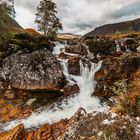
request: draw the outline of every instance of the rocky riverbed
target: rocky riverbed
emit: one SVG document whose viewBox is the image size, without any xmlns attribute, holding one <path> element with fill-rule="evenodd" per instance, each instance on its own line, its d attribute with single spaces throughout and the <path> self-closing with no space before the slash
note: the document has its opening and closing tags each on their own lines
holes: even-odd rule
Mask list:
<svg viewBox="0 0 140 140">
<path fill-rule="evenodd" d="M 96 38 L 80 40 L 76 42 L 68 44 L 62 44 L 56 41 L 53 51 L 46 48 L 37 49 L 27 53 L 28 52 L 19 51 L 8 56 L 3 59 L 0 69 L 0 140 L 80 140 L 106 140 L 110 139 L 117 140 L 140 140 L 140 65 L 139 40 L 134 38 L 130 39 L 126 38 L 124 39 L 100 38 L 94 37 Z"/>
</svg>

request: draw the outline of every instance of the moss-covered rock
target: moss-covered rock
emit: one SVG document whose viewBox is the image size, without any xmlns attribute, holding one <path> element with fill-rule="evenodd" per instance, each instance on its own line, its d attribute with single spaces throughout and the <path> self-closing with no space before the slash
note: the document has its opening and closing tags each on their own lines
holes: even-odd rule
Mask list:
<svg viewBox="0 0 140 140">
<path fill-rule="evenodd" d="M 124 92 L 126 89 L 126 84 L 130 83 L 133 78 L 133 73 L 134 73 L 139 69 L 140 65 L 140 57 L 139 53 L 134 53 L 136 54 L 125 54 L 121 55 L 118 57 L 109 57 L 103 61 L 103 63 L 100 71 L 96 73 L 96 79 L 98 84 L 97 85 L 95 95 L 102 96 L 112 96 L 119 93 L 120 92 Z M 125 81 L 125 83 L 122 82 Z"/>
</svg>

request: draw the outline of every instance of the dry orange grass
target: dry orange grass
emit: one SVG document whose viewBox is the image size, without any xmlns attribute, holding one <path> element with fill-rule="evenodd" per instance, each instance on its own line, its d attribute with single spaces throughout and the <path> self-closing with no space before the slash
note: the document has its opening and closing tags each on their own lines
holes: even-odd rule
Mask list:
<svg viewBox="0 0 140 140">
<path fill-rule="evenodd" d="M 140 32 L 131 32 L 133 33 L 120 34 L 113 35 L 112 38 L 115 39 L 129 37 L 133 37 L 131 38 L 135 37 L 140 36 Z"/>
<path fill-rule="evenodd" d="M 15 27 L 10 30 L 14 33 L 27 33 L 31 35 L 40 35 L 40 33 L 35 30 L 31 28 L 23 29 L 19 28 L 15 28 Z"/>
<path fill-rule="evenodd" d="M 25 32 L 26 32 L 33 35 L 40 35 L 40 33 L 36 31 L 36 30 L 31 28 L 27 28 L 26 30 L 25 28 Z"/>
</svg>

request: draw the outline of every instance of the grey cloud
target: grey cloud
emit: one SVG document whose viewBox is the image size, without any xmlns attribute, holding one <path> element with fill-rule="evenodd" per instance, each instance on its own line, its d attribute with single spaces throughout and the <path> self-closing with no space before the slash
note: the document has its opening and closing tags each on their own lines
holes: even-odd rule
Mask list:
<svg viewBox="0 0 140 140">
<path fill-rule="evenodd" d="M 136 15 L 134 16 L 139 15 L 140 15 L 140 1 L 137 1 L 132 4 L 127 6 L 124 5 L 121 9 L 116 10 L 115 12 L 109 13 L 105 13 L 105 15 L 102 15 L 106 18 L 110 18 L 115 20 L 116 19 L 122 18 L 124 16 L 128 16 L 128 17 L 132 15 Z"/>
<path fill-rule="evenodd" d="M 31 11 L 36 9 L 36 7 L 38 4 L 40 0 L 15 0 L 15 5 L 18 7 L 23 7 L 23 8 L 31 10 Z"/>
<path fill-rule="evenodd" d="M 131 1 L 125 0 L 54 0 L 57 4 L 58 15 L 63 25 L 64 31 L 62 32 L 70 32 L 78 34 L 83 34 L 98 26 L 108 23 L 118 22 L 120 21 L 132 19 L 136 18 L 140 16 L 140 1 L 138 0 L 129 0 Z M 18 10 L 18 18 L 17 18 L 19 22 L 24 18 L 24 28 L 28 25 L 34 27 L 33 21 L 34 15 L 36 11 L 36 7 L 40 0 L 16 0 L 16 6 Z M 24 12 L 24 17 L 20 11 L 26 11 L 27 9 L 28 13 Z M 31 21 L 30 18 L 25 16 L 25 14 L 29 14 L 27 15 L 31 17 Z"/>
</svg>

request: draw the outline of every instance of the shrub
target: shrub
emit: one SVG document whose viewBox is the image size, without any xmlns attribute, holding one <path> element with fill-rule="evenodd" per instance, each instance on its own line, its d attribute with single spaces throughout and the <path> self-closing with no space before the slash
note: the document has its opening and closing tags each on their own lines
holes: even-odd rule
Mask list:
<svg viewBox="0 0 140 140">
<path fill-rule="evenodd" d="M 89 39 L 85 41 L 86 45 L 89 46 L 90 51 L 94 53 L 95 55 L 99 53 L 99 54 L 103 55 L 107 55 L 111 53 L 113 50 L 114 52 L 114 48 L 112 44 L 112 40 L 106 39 L 98 39 L 94 38 L 96 39 Z"/>
<path fill-rule="evenodd" d="M 37 49 L 46 48 L 48 48 L 50 51 L 52 44 L 50 40 L 49 42 L 49 39 L 47 37 L 39 35 L 32 35 L 25 32 L 26 33 L 22 32 L 24 33 L 16 33 L 13 37 L 10 42 L 12 43 L 10 44 L 14 44 L 18 46 L 19 46 L 20 49 L 23 50 L 33 51 Z"/>
<path fill-rule="evenodd" d="M 8 47 L 3 47 L 3 43 L 2 46 L 0 44 L 0 59 L 1 59 L 13 53 L 15 53 L 20 50 L 23 52 L 31 52 L 35 50 L 41 49 L 42 48 L 46 48 L 50 50 L 51 52 L 52 50 L 53 43 L 46 37 L 41 35 L 40 34 L 36 35 L 30 33 L 30 34 L 26 32 L 21 30 L 22 31 L 14 32 L 13 32 L 11 37 L 9 41 L 5 43 L 9 44 L 6 46 Z"/>
</svg>

